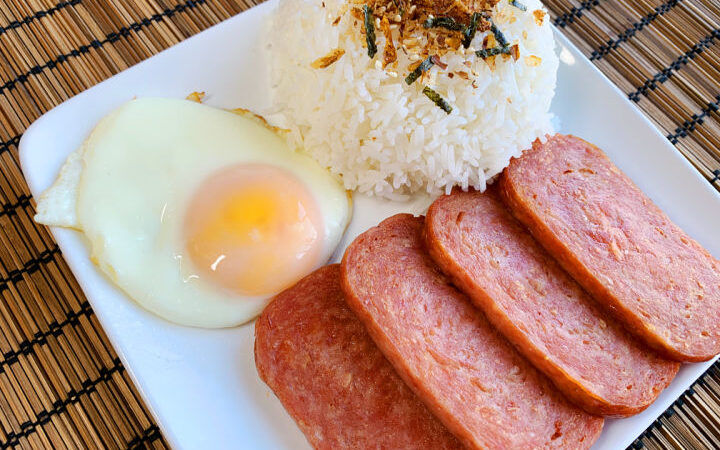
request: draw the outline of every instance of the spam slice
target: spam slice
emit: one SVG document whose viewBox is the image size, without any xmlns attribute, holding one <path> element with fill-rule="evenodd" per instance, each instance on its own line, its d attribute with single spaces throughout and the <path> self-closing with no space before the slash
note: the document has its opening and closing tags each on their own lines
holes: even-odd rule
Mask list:
<svg viewBox="0 0 720 450">
<path fill-rule="evenodd" d="M 553 382 L 555 386 L 576 404 L 589 413 L 610 416 L 625 416 L 637 413 L 648 407 L 671 381 L 679 368 L 679 363 L 662 359 L 653 351 L 637 342 L 619 325 L 608 319 L 583 289 L 554 261 L 502 204 L 495 185 L 484 193 L 458 191 L 436 200 L 428 211 L 425 232 L 427 247 L 432 258 L 454 282 L 486 315 L 488 319 L 515 347 Z"/>
<path fill-rule="evenodd" d="M 706 361 L 720 352 L 720 263 L 678 227 L 642 192 L 609 159 L 599 148 L 577 137 L 556 135 L 543 144 L 538 141 L 520 158 L 512 161 L 501 179 L 503 197 L 515 216 L 524 223 L 535 237 L 587 291 L 631 331 L 667 357 L 681 361 Z"/>
<path fill-rule="evenodd" d="M 418 449 L 461 449 L 461 445 L 427 409 L 404 384 L 370 338 L 363 326 L 348 308 L 341 295 L 339 265 L 331 265 L 319 269 L 276 297 L 264 311 L 256 323 L 255 360 L 259 375 L 276 394 L 315 449 L 397 448 Z"/>
<path fill-rule="evenodd" d="M 422 236 L 423 218 L 402 214 L 391 217 L 358 237 L 346 251 L 342 264 L 342 284 L 348 304 L 364 324 L 375 342 L 407 384 L 441 421 L 470 449 L 589 448 L 601 432 L 603 419 L 588 414 L 572 405 L 498 334 L 467 298 L 453 287 L 426 253 Z"/>
</svg>

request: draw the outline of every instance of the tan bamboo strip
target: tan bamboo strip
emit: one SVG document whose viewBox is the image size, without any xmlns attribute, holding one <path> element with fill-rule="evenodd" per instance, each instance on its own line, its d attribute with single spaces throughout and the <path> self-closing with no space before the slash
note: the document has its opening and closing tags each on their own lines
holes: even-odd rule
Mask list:
<svg viewBox="0 0 720 450">
<path fill-rule="evenodd" d="M 32 222 L 33 207 L 18 165 L 17 143 L 0 150 L 0 354 L 0 443 L 13 442 L 12 448 L 166 448 L 153 422 L 56 247 L 48 231 Z M 62 101 L 188 37 L 255 4 L 250 0 L 13 0 L 0 2 L 0 144 L 15 138 L 40 115 Z M 669 80 L 655 83 L 655 89 L 638 89 L 720 27 L 720 7 L 712 0 L 680 0 L 594 61 L 628 96 L 636 92 L 638 106 L 667 134 L 677 134 L 676 129 L 697 116 L 720 95 L 720 35 L 672 72 Z M 720 377 L 716 368 L 639 440 L 648 448 L 709 447 L 717 442 L 720 425 Z M 547 0 L 554 18 L 581 8 L 583 16 L 570 18 L 562 29 L 588 57 L 614 40 L 668 1 L 652 0 L 599 0 L 588 7 L 578 0 Z M 708 178 L 720 165 L 720 124 L 716 110 L 709 109 L 686 136 L 678 138 L 678 148 Z M 52 15 L 37 12 L 53 10 Z"/>
<path fill-rule="evenodd" d="M 634 34 L 634 38 L 626 39 L 595 62 L 606 75 L 624 91 L 631 94 L 699 42 L 716 32 L 720 24 L 719 5 L 706 1 L 677 1 L 645 0 L 633 2 L 605 1 L 600 0 L 598 5 L 563 29 L 576 41 L 588 56 L 611 40 L 615 41 L 643 17 L 647 16 L 664 4 L 675 4 Z M 638 96 L 637 104 L 666 135 L 675 135 L 686 121 L 692 122 L 694 117 L 702 115 L 701 119 L 686 136 L 677 137 L 677 147 L 707 178 L 712 179 L 720 168 L 720 117 L 715 109 L 720 91 L 717 81 L 720 77 L 720 53 L 717 36 L 698 54 L 672 73 L 672 79 L 663 83 L 656 83 L 656 88 Z M 555 16 L 561 16 L 580 3 L 564 3 L 555 10 L 555 2 L 547 2 Z"/>
</svg>

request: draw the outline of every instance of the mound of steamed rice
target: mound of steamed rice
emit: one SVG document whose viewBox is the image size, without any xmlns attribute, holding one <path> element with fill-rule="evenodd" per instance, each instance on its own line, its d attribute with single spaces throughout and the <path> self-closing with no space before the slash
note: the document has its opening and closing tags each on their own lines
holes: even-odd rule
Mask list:
<svg viewBox="0 0 720 450">
<path fill-rule="evenodd" d="M 493 20 L 511 45 L 517 43 L 520 51 L 519 60 L 497 56 L 494 70 L 471 50 L 481 48 L 486 32 L 477 34 L 468 50 L 449 51 L 441 60 L 449 66 L 444 70 L 434 66 L 428 75 L 409 86 L 404 81 L 409 66 L 420 58 L 410 50 L 407 55 L 398 47 L 398 63 L 383 69 L 380 63 L 385 42 L 381 31 L 376 29 L 378 53 L 372 60 L 368 56 L 361 24 L 348 11 L 347 0 L 281 0 L 267 28 L 266 40 L 269 46 L 273 109 L 282 112 L 275 118 L 292 131 L 289 135 L 291 144 L 304 149 L 322 165 L 341 177 L 347 189 L 393 198 L 420 191 L 436 194 L 449 191 L 454 185 L 484 190 L 487 183 L 535 140 L 552 132 L 550 106 L 554 93 L 558 63 L 548 15 L 539 23 L 537 10 L 545 11 L 539 0 L 521 0 L 527 8 L 525 12 L 502 0 L 494 7 Z M 421 93 L 427 84 L 447 100 L 454 110 L 448 115 Z M 343 56 L 326 69 L 311 68 L 312 62 L 338 48 L 345 51 Z M 458 76 L 448 77 L 450 73 L 466 72 L 469 79 Z"/>
</svg>

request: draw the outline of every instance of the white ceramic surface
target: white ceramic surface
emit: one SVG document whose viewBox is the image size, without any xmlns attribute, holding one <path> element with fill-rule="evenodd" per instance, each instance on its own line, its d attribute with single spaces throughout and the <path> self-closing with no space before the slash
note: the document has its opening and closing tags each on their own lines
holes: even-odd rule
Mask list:
<svg viewBox="0 0 720 450">
<path fill-rule="evenodd" d="M 86 245 L 78 233 L 61 229 L 51 230 L 105 330 L 170 444 L 177 449 L 232 448 L 275 449 L 309 448 L 303 436 L 272 393 L 257 377 L 253 359 L 253 325 L 225 330 L 202 330 L 173 325 L 145 312 L 114 287 L 89 261 Z M 264 50 L 258 39 L 263 20 L 276 4 L 274 0 L 223 22 L 78 95 L 44 115 L 26 131 L 20 145 L 21 163 L 32 193 L 36 196 L 51 184 L 66 156 L 81 143 L 95 122 L 112 109 L 135 96 L 158 96 L 182 98 L 192 91 L 207 91 L 206 103 L 220 107 L 244 107 L 257 110 L 268 106 Z M 600 146 L 670 217 L 716 256 L 720 258 L 720 235 L 716 232 L 720 217 L 720 196 L 629 101 L 560 34 L 555 33 L 561 58 L 557 94 L 552 108 L 560 120 L 562 132 L 576 134 Z M 608 421 L 595 449 L 618 449 L 630 443 L 710 366 L 711 362 L 684 366 L 673 383 L 648 410 L 632 418 Z M 427 205 L 422 199 L 405 205 L 358 197 L 355 203 L 354 219 L 336 255 L 358 234 L 396 211 L 422 213 Z"/>
</svg>

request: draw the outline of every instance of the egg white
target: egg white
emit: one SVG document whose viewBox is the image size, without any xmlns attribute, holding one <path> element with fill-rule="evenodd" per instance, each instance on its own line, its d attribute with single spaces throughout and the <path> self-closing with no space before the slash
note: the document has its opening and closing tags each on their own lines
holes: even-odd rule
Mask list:
<svg viewBox="0 0 720 450">
<path fill-rule="evenodd" d="M 183 221 L 193 193 L 208 176 L 221 169 L 243 163 L 268 164 L 291 172 L 305 185 L 316 201 L 323 217 L 325 230 L 318 267 L 329 259 L 340 240 L 350 218 L 349 196 L 339 181 L 307 156 L 290 150 L 283 139 L 267 127 L 247 117 L 185 100 L 146 98 L 129 101 L 100 121 L 80 149 L 69 156 L 56 182 L 38 200 L 36 222 L 82 230 L 89 242 L 91 258 L 107 276 L 141 306 L 166 319 L 179 324 L 210 328 L 235 326 L 251 320 L 262 310 L 269 300 L 266 296 L 241 296 L 231 293 L 200 277 L 187 259 L 182 236 Z"/>
</svg>

